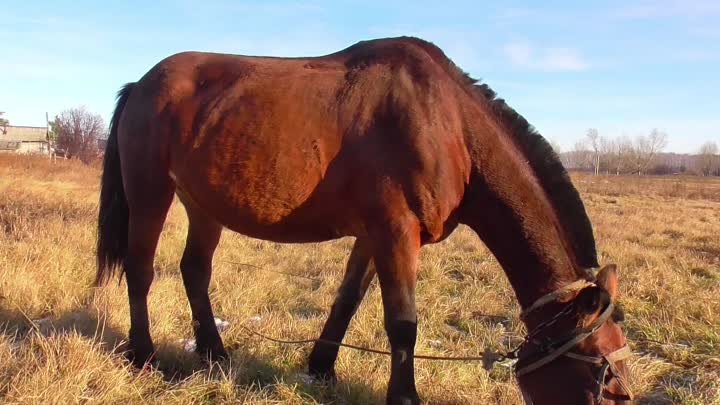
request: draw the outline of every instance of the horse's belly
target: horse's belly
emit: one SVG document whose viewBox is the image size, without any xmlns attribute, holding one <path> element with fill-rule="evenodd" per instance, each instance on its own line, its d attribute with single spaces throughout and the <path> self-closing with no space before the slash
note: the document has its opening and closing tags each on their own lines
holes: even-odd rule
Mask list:
<svg viewBox="0 0 720 405">
<path fill-rule="evenodd" d="M 281 242 L 305 242 L 329 240 L 355 233 L 352 217 L 336 199 L 337 193 L 325 191 L 334 187 L 328 187 L 328 183 L 333 181 L 326 178 L 326 169 L 305 159 L 292 158 L 287 154 L 288 158 L 281 162 L 268 159 L 266 164 L 255 164 L 239 158 L 224 161 L 221 156 L 217 156 L 208 164 L 183 165 L 184 169 L 175 176 L 178 189 L 197 206 L 224 226 L 234 231 L 253 237 Z"/>
<path fill-rule="evenodd" d="M 230 193 L 208 194 L 206 199 L 201 197 L 197 205 L 206 206 L 212 217 L 229 229 L 248 236 L 279 242 L 309 242 L 331 240 L 353 233 L 347 226 L 347 221 L 340 221 L 337 208 L 328 203 L 312 202 L 312 197 L 308 198 L 306 204 L 299 204 L 295 201 L 276 196 L 273 198 L 271 189 L 264 189 L 268 193 L 260 198 L 260 194 L 250 193 L 243 196 L 234 195 Z"/>
</svg>

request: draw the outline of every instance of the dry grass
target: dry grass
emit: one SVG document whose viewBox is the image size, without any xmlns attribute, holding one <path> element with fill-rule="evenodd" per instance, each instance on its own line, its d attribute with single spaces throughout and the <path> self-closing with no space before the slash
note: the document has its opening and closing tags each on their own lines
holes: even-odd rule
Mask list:
<svg viewBox="0 0 720 405">
<path fill-rule="evenodd" d="M 231 322 L 222 337 L 231 350 L 232 361 L 207 367 L 193 355 L 183 351 L 180 339 L 191 337 L 190 317 L 178 270 L 187 224 L 181 205 L 173 205 L 156 260 L 157 276 L 150 295 L 152 333 L 159 351 L 161 371 L 135 373 L 117 352 L 129 326 L 124 284 L 92 289 L 98 170 L 76 164 L 0 154 L 0 331 L 0 404 L 94 404 L 119 403 L 207 404 L 224 403 L 272 404 L 359 404 L 382 403 L 390 366 L 387 358 L 342 349 L 337 368 L 341 383 L 332 389 L 313 385 L 302 379 L 309 347 L 284 347 L 249 336 L 238 326 L 249 322 L 253 328 L 282 337 L 306 337 L 318 334 L 341 277 L 352 239 L 310 245 L 282 245 L 259 241 L 225 232 L 217 255 L 211 295 L 218 316 Z M 720 181 L 683 180 L 581 177 L 576 178 L 595 226 L 603 263 L 619 263 L 622 277 L 622 301 L 627 313 L 626 329 L 637 354 L 630 364 L 640 404 L 720 404 L 720 236 Z M 508 347 L 524 333 L 516 317 L 518 309 L 500 267 L 479 240 L 468 229 L 459 229 L 447 242 L 424 249 L 418 291 L 420 330 L 418 353 L 475 355 L 484 347 Z M 417 361 L 417 383 L 422 396 L 432 404 L 505 404 L 521 402 L 510 372 L 500 367 L 488 374 L 479 364 Z M 378 288 L 374 285 L 351 326 L 347 341 L 374 347 L 386 347 Z M 318 277 L 316 282 L 230 264 L 229 260 Z"/>
<path fill-rule="evenodd" d="M 587 194 L 599 194 L 607 196 L 625 196 L 629 195 L 652 196 L 679 198 L 686 200 L 707 200 L 720 202 L 720 182 L 717 178 L 709 177 L 687 176 L 639 176 L 631 175 L 595 177 L 587 174 L 579 173 L 574 176 L 575 184 Z"/>
</svg>

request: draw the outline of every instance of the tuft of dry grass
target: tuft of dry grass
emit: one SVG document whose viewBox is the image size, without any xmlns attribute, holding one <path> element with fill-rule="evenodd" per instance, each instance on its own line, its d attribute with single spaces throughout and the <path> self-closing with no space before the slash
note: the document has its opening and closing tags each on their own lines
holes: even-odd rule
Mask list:
<svg viewBox="0 0 720 405">
<path fill-rule="evenodd" d="M 113 283 L 101 289 L 91 288 L 94 272 L 94 239 L 99 170 L 63 160 L 54 164 L 41 158 L 0 155 L 0 404 L 120 404 L 143 403 L 184 404 L 354 404 L 383 403 L 389 368 L 388 358 L 342 349 L 337 366 L 340 384 L 326 388 L 307 381 L 303 376 L 310 347 L 281 346 L 246 335 L 240 324 L 283 338 L 302 338 L 318 335 L 340 282 L 352 241 L 348 238 L 329 243 L 298 245 L 273 244 L 225 232 L 216 255 L 211 297 L 217 316 L 231 323 L 222 336 L 231 353 L 230 361 L 208 365 L 183 349 L 182 339 L 191 337 L 190 314 L 178 270 L 187 224 L 181 204 L 173 203 L 155 262 L 157 276 L 150 294 L 151 331 L 159 352 L 159 369 L 136 373 L 121 356 L 129 320 L 124 283 Z M 639 404 L 720 404 L 720 220 L 720 180 L 575 176 L 595 227 L 602 263 L 618 263 L 621 273 L 621 303 L 627 312 L 626 330 L 636 354 L 630 365 Z M 523 336 L 516 301 L 497 262 L 472 232 L 462 227 L 447 241 L 424 249 L 418 285 L 419 333 L 417 352 L 433 354 L 476 355 L 485 347 L 508 348 Z M 422 396 L 429 404 L 505 404 L 522 402 L 509 369 L 499 368 L 487 373 L 480 364 L 417 361 L 417 384 Z M 387 349 L 378 287 L 373 285 L 349 329 L 348 342 Z M 313 276 L 315 280 L 291 277 L 230 262 L 248 263 L 266 269 Z"/>
</svg>

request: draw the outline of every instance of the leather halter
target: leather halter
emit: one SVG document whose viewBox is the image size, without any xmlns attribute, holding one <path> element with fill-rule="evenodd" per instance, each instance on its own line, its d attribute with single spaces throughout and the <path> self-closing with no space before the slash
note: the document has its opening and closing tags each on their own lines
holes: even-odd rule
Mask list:
<svg viewBox="0 0 720 405">
<path fill-rule="evenodd" d="M 597 332 L 611 316 L 615 306 L 612 301 L 608 305 L 593 323 L 587 327 L 574 330 L 567 339 L 560 339 L 549 344 L 541 345 L 541 350 L 534 350 L 525 355 L 518 356 L 518 361 L 515 366 L 515 373 L 518 377 L 534 372 L 562 356 L 596 365 L 601 368 L 597 381 L 597 391 L 594 398 L 596 404 L 600 404 L 603 397 L 610 399 L 633 400 L 633 395 L 628 385 L 616 368 L 615 363 L 631 356 L 631 349 L 626 345 L 608 354 L 597 356 L 589 356 L 572 352 L 573 348 Z M 591 286 L 597 286 L 592 282 L 581 279 L 541 297 L 521 313 L 521 318 L 551 302 L 558 301 L 570 294 Z M 542 329 L 554 323 L 562 316 L 568 313 L 569 307 L 531 331 L 523 344 L 518 348 L 518 352 L 532 342 L 532 338 Z M 605 393 L 607 373 L 611 373 L 625 393 L 624 395 Z M 539 353 L 544 354 L 540 358 L 526 365 L 519 366 L 523 360 Z M 533 404 L 527 395 L 523 390 L 523 396 L 528 404 Z"/>
</svg>

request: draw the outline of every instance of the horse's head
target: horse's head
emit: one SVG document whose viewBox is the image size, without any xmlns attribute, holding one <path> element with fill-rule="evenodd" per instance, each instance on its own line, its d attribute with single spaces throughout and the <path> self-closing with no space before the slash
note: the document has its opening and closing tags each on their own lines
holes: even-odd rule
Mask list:
<svg viewBox="0 0 720 405">
<path fill-rule="evenodd" d="M 627 381 L 628 372 L 624 361 L 630 354 L 624 335 L 618 324 L 622 321 L 622 312 L 614 303 L 618 290 L 617 272 L 614 264 L 601 269 L 594 284 L 585 287 L 567 303 L 554 303 L 535 315 L 539 319 L 518 354 L 519 360 L 516 366 L 516 373 L 527 404 L 538 405 L 602 405 L 621 404 L 633 399 Z"/>
</svg>

